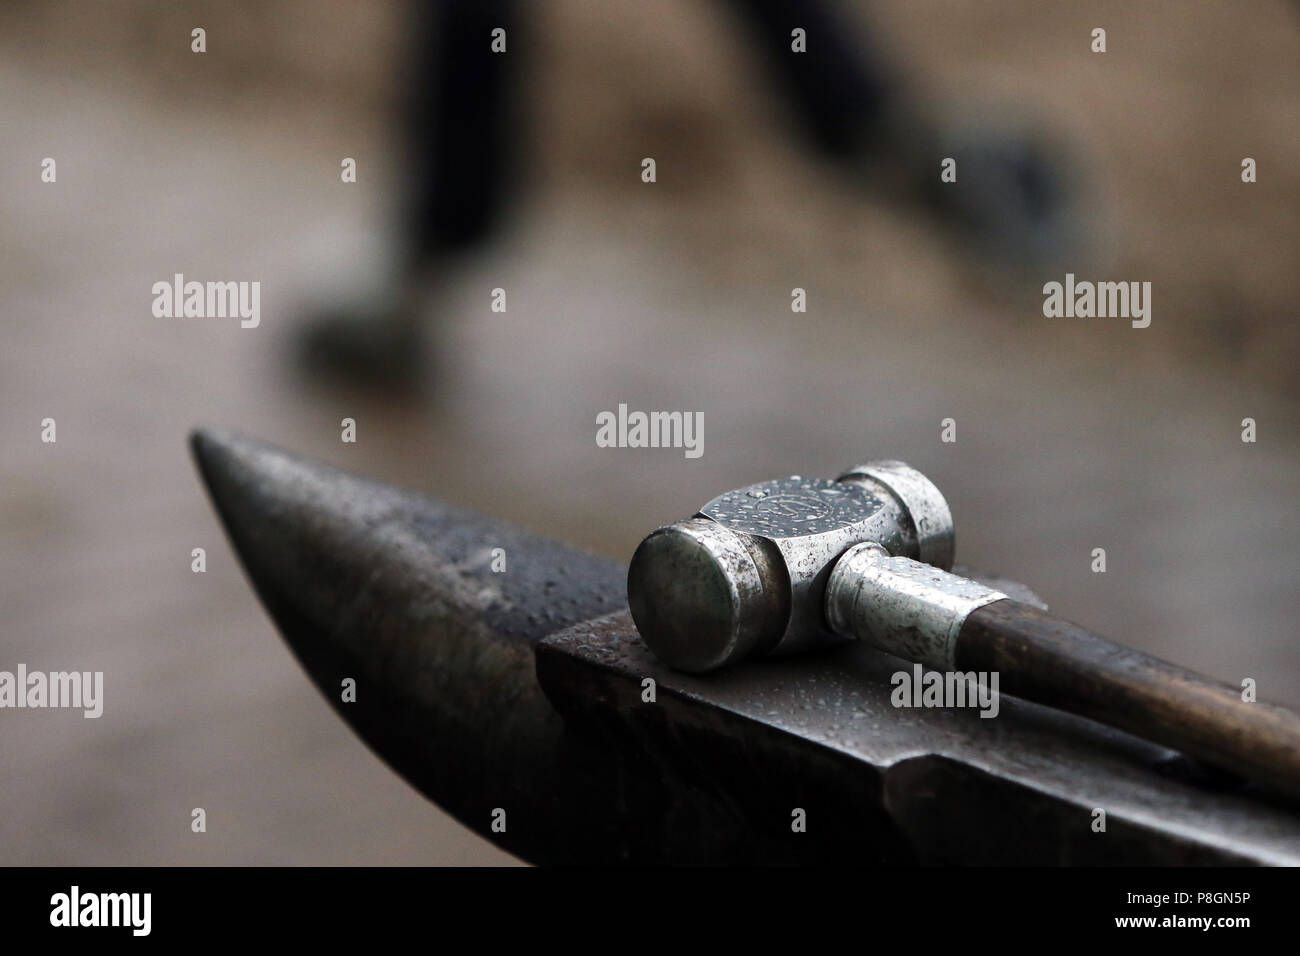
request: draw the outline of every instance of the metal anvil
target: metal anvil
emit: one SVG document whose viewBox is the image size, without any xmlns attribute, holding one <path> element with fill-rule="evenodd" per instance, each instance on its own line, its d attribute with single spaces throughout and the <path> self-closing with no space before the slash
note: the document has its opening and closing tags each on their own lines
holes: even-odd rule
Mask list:
<svg viewBox="0 0 1300 956">
<path fill-rule="evenodd" d="M 683 674 L 663 666 L 640 641 L 626 608 L 625 567 L 507 525 L 353 476 L 228 433 L 202 430 L 191 441 L 203 478 L 251 581 L 293 652 L 344 720 L 401 775 L 467 826 L 518 856 L 537 863 L 631 863 L 1300 864 L 1300 815 L 1250 788 L 1231 787 L 1173 752 L 1077 717 L 1004 697 L 998 720 L 981 720 L 976 710 L 897 710 L 890 704 L 890 675 L 910 665 L 857 642 L 796 657 L 741 661 L 720 676 Z M 338 688 L 348 676 L 357 681 L 356 702 L 343 703 Z M 965 571 L 993 588 L 1014 595 L 1016 585 Z M 491 829 L 497 808 L 506 810 L 506 832 Z M 496 547 L 508 556 L 504 573 L 492 570 Z M 806 829 L 791 828 L 794 810 L 804 811 Z M 1098 808 L 1107 814 L 1104 833 L 1094 828 Z"/>
</svg>

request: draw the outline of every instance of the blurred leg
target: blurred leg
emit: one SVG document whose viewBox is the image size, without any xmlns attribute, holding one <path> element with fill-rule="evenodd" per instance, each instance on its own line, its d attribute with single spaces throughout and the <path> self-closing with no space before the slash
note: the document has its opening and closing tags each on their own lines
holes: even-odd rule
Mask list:
<svg viewBox="0 0 1300 956">
<path fill-rule="evenodd" d="M 308 369 L 387 388 L 408 389 L 426 376 L 428 328 L 424 310 L 429 286 L 455 259 L 490 236 L 502 207 L 519 117 L 513 86 L 524 47 L 518 0 L 420 0 L 413 6 L 403 87 L 402 133 L 406 146 L 404 182 L 399 195 L 396 245 L 386 286 L 373 298 L 320 308 L 298 344 Z M 506 52 L 493 52 L 493 29 L 505 29 Z"/>
<path fill-rule="evenodd" d="M 911 94 L 901 73 L 887 66 L 881 50 L 871 46 L 861 23 L 841 17 L 832 0 L 731 0 L 776 84 L 792 105 L 795 117 L 815 149 L 891 195 L 902 197 L 934 214 L 946 229 L 969 240 L 968 251 L 1018 270 L 1057 268 L 1062 261 L 1076 262 L 1081 252 L 1076 195 L 1078 185 L 1065 153 L 1050 143 L 1034 128 L 1016 121 L 1017 108 L 1007 104 L 979 107 L 969 103 L 942 111 Z M 947 157 L 957 161 L 956 181 L 940 180 L 940 163 Z M 792 30 L 805 30 L 806 52 L 792 51 Z"/>
<path fill-rule="evenodd" d="M 517 0 L 421 0 L 412 37 L 411 73 L 406 114 L 410 194 L 403 234 L 412 265 L 417 268 L 438 257 L 470 248 L 489 234 L 502 203 L 518 112 L 512 93 L 522 49 Z M 490 35 L 496 27 L 506 30 L 507 53 L 492 52 Z"/>
<path fill-rule="evenodd" d="M 879 55 L 865 44 L 861 29 L 850 34 L 828 4 L 814 0 L 731 0 L 731 5 L 745 23 L 758 52 L 794 110 L 797 120 L 817 148 L 836 157 L 853 157 L 880 145 L 879 139 L 900 91 Z M 792 52 L 792 32 L 797 26 L 806 32 L 807 52 Z"/>
</svg>

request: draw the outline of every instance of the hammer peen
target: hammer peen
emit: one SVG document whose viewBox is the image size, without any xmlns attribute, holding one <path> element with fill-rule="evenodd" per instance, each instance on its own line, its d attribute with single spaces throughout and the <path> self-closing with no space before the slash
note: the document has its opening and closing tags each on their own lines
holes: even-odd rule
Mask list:
<svg viewBox="0 0 1300 956">
<path fill-rule="evenodd" d="M 951 573 L 954 549 L 953 518 L 942 493 L 923 474 L 898 461 L 875 461 L 853 468 L 834 481 L 796 476 L 752 485 L 717 497 L 691 519 L 653 531 L 637 548 L 628 571 L 629 606 L 645 644 L 669 666 L 688 672 L 712 671 L 749 656 L 785 653 L 857 638 L 889 654 L 941 671 L 999 672 L 1002 689 L 1018 697 L 1083 716 L 1182 751 L 1292 796 L 1300 795 L 1300 716 L 1280 706 L 1244 700 L 1235 689 L 1111 641 L 975 581 Z"/>
</svg>

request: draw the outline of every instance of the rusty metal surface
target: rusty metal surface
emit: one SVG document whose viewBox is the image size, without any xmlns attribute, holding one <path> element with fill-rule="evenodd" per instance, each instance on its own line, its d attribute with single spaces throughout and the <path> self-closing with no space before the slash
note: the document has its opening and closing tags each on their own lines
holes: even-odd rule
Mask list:
<svg viewBox="0 0 1300 956">
<path fill-rule="evenodd" d="M 1250 794 L 1218 791 L 1178 778 L 1189 766 L 1171 752 L 1085 720 L 1004 696 L 997 719 L 982 719 L 975 710 L 894 708 L 889 675 L 912 665 L 857 643 L 802 657 L 745 661 L 720 676 L 687 675 L 664 668 L 640 641 L 629 616 L 620 612 L 549 637 L 538 646 L 538 674 L 555 705 L 577 723 L 597 725 L 640 750 L 668 777 L 688 778 L 682 792 L 705 792 L 732 812 L 727 824 L 783 845 L 806 837 L 829 860 L 871 859 L 880 862 L 1088 864 L 1300 864 L 1300 815 Z M 796 806 L 807 811 L 807 834 L 789 835 L 791 814 Z M 1093 810 L 1106 810 L 1107 832 L 1093 832 Z M 656 703 L 642 701 L 642 681 L 656 681 Z"/>
</svg>

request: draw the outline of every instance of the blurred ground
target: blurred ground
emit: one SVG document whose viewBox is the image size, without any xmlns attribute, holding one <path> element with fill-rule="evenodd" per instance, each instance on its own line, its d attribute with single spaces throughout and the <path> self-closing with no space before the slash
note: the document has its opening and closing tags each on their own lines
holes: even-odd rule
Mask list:
<svg viewBox="0 0 1300 956">
<path fill-rule="evenodd" d="M 300 384 L 282 362 L 294 320 L 309 299 L 366 277 L 399 185 L 389 121 L 399 17 L 350 3 L 9 5 L 0 46 L 0 323 L 0 482 L 0 668 L 105 670 L 105 717 L 19 710 L 0 713 L 0 863 L 446 863 L 508 860 L 412 792 L 345 730 L 290 658 L 240 575 L 186 458 L 184 436 L 195 423 L 216 422 L 501 516 L 607 554 L 625 558 L 648 529 L 690 513 L 716 492 L 788 472 L 831 475 L 861 457 L 900 457 L 928 472 L 947 493 L 958 521 L 960 560 L 1028 582 L 1062 615 L 1233 683 L 1256 676 L 1263 698 L 1300 706 L 1296 581 L 1300 478 L 1294 383 L 1300 240 L 1300 37 L 1290 4 L 1200 4 L 881 3 L 871 32 L 945 108 L 975 96 L 1007 96 L 1077 142 L 1104 204 L 1100 261 L 1079 275 L 1153 281 L 1153 324 L 1041 318 L 1041 282 L 996 280 L 913 214 L 834 175 L 806 154 L 723 11 L 702 2 L 566 1 L 538 5 L 540 36 L 529 96 L 535 125 L 518 144 L 529 184 L 501 241 L 448 281 L 434 309 L 443 334 L 435 397 L 406 405 Z M 263 325 L 154 319 L 149 286 L 172 275 L 261 280 Z M 595 413 L 618 406 L 704 412 L 704 455 L 594 447 Z M 1088 30 L 1107 27 L 1110 53 L 1087 53 Z M 339 183 L 340 157 L 358 158 L 359 183 Z M 338 420 L 357 418 L 359 443 L 339 444 Z M 208 29 L 208 54 L 189 54 L 189 29 Z M 791 287 L 808 289 L 809 313 L 790 314 Z M 1238 164 L 1257 158 L 1261 182 L 1241 185 Z M 38 181 L 42 157 L 58 158 L 58 184 Z M 658 158 L 659 183 L 638 181 L 644 155 Z M 39 443 L 39 421 L 57 418 L 59 443 Z M 193 806 L 207 808 L 209 833 L 189 833 Z M 957 418 L 957 444 L 939 443 L 940 419 Z M 1109 573 L 1089 573 L 1092 548 L 1107 548 Z M 194 546 L 208 548 L 208 574 L 188 570 Z M 508 289 L 508 314 L 488 310 L 494 286 Z M 1238 440 L 1245 416 L 1260 422 L 1257 445 Z"/>
</svg>

